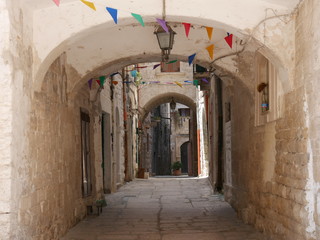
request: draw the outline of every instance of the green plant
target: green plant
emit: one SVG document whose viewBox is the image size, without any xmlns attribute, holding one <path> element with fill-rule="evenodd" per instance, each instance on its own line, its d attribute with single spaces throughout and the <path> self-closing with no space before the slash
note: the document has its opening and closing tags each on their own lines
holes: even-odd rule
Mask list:
<svg viewBox="0 0 320 240">
<path fill-rule="evenodd" d="M 181 169 L 182 165 L 183 164 L 179 161 L 175 161 L 172 165 L 172 170 L 177 170 Z"/>
<path fill-rule="evenodd" d="M 99 199 L 101 200 L 96 200 L 96 205 L 103 207 L 107 206 L 107 203 L 105 199 Z"/>
</svg>

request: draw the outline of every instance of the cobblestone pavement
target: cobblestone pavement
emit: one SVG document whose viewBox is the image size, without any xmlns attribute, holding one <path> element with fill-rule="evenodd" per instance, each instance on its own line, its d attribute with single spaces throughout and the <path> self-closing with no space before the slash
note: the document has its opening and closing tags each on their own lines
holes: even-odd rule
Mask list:
<svg viewBox="0 0 320 240">
<path fill-rule="evenodd" d="M 96 216 L 88 218 L 77 225 L 72 229 L 68 233 L 62 240 L 210 240 L 265 240 L 266 238 L 260 233 L 250 226 L 243 223 L 237 218 L 235 212 L 223 199 L 223 195 L 214 195 L 211 187 L 207 179 L 191 178 L 151 178 L 147 180 L 138 179 L 131 182 L 120 188 L 117 193 L 106 195 L 108 205 L 100 216 Z"/>
</svg>

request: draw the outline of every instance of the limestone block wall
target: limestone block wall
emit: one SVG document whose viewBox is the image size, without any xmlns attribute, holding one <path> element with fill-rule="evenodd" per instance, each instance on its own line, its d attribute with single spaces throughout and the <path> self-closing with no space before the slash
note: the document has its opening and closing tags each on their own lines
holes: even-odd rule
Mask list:
<svg viewBox="0 0 320 240">
<path fill-rule="evenodd" d="M 103 195 L 101 144 L 101 107 L 99 98 L 94 102 L 90 97 L 88 86 L 85 82 L 78 92 L 74 94 L 67 94 L 67 77 L 65 65 L 65 56 L 60 56 L 51 66 L 45 77 L 42 92 L 35 92 L 31 102 L 30 113 L 30 126 L 27 132 L 27 138 L 30 147 L 30 151 L 22 165 L 18 165 L 19 177 L 25 181 L 20 187 L 16 186 L 21 192 L 17 211 L 20 230 L 17 236 L 28 239 L 58 239 L 71 227 L 86 215 L 86 206 L 91 204 Z M 80 109 L 90 115 L 90 155 L 92 171 L 92 193 L 90 197 L 82 198 L 81 142 Z M 107 96 L 109 94 L 105 93 L 101 95 Z"/>
<path fill-rule="evenodd" d="M 181 150 L 180 148 L 183 143 L 188 141 L 189 139 L 189 117 L 181 117 L 179 114 L 179 109 L 182 108 L 188 108 L 187 106 L 178 103 L 175 110 L 171 112 L 170 117 L 171 115 L 171 149 L 172 153 L 171 160 L 172 163 L 176 161 L 181 161 Z"/>
<path fill-rule="evenodd" d="M 113 162 L 115 171 L 115 175 L 116 183 L 118 187 L 124 183 L 124 175 L 125 177 L 124 171 L 125 167 L 124 162 L 124 143 L 123 138 L 124 140 L 123 107 L 123 100 L 122 81 L 121 77 L 117 74 L 113 80 L 118 82 L 118 84 L 114 85 L 113 92 L 113 112 L 114 116 L 113 121 L 113 132 L 114 146 L 113 144 L 114 157 Z"/>
<path fill-rule="evenodd" d="M 142 131 L 139 135 L 139 140 L 141 143 L 139 146 L 139 160 L 141 167 L 146 169 L 147 172 L 148 170 L 151 176 L 152 173 L 152 165 L 153 153 L 152 149 L 153 137 L 153 128 L 157 123 L 151 121 L 151 113 L 149 113 L 145 119 L 143 123 Z"/>
<path fill-rule="evenodd" d="M 291 91 L 283 94 L 284 108 L 281 118 L 256 127 L 254 125 L 255 112 L 254 107 L 255 100 L 248 88 L 235 79 L 229 82 L 225 80 L 223 90 L 223 101 L 231 103 L 231 126 L 232 132 L 231 136 L 232 148 L 231 152 L 232 162 L 231 169 L 224 169 L 231 174 L 231 184 L 225 185 L 225 194 L 226 198 L 238 212 L 239 216 L 247 222 L 253 224 L 259 229 L 276 239 L 316 239 L 316 228 L 313 217 L 318 217 L 315 208 L 315 198 L 316 185 L 313 181 L 313 164 L 317 161 L 313 157 L 315 143 L 309 139 L 313 136 L 317 140 L 317 134 L 310 132 L 309 126 L 317 126 L 316 117 L 311 121 L 312 112 L 308 112 L 308 107 L 315 107 L 313 100 L 306 101 L 306 89 L 310 89 L 308 83 L 314 86 L 318 84 L 316 78 L 312 78 L 307 81 L 302 80 L 306 77 L 303 66 L 296 69 L 296 78 L 291 80 L 294 84 Z M 301 57 L 296 59 L 303 65 L 308 63 L 300 62 Z M 315 93 L 314 97 L 318 99 Z M 223 104 L 225 113 L 225 105 Z"/>
<path fill-rule="evenodd" d="M 204 92 L 202 91 L 197 91 L 197 100 L 198 98 L 197 105 L 197 128 L 199 132 L 200 130 L 200 157 L 199 162 L 200 160 L 200 166 L 201 170 L 200 175 L 201 176 L 205 177 L 209 175 L 209 168 L 208 147 L 208 134 L 206 114 L 205 105 L 205 99 Z"/>
<path fill-rule="evenodd" d="M 299 195 L 305 195 L 305 200 L 308 207 L 306 208 L 307 214 L 303 215 L 307 218 L 307 231 L 316 239 L 320 239 L 320 173 L 319 169 L 320 163 L 320 137 L 319 133 L 320 125 L 320 98 L 319 91 L 320 83 L 319 79 L 320 67 L 319 60 L 320 54 L 319 50 L 320 44 L 320 31 L 317 25 L 320 19 L 320 5 L 319 1 L 313 0 L 304 0 L 299 10 L 296 20 L 296 25 L 295 40 L 297 44 L 295 49 L 296 53 L 295 66 L 295 84 L 302 87 L 297 95 L 292 96 L 292 98 L 303 95 L 306 98 L 303 106 L 306 120 L 304 131 L 297 136 L 308 136 L 307 141 L 304 142 L 304 146 L 299 146 L 307 149 L 307 153 L 295 160 L 301 162 L 308 171 L 301 171 L 305 177 L 306 187 L 307 191 Z"/>
<path fill-rule="evenodd" d="M 2 74 L 2 79 L 0 82 L 0 137 L 0 186 L 0 239 L 7 239 L 10 233 L 10 219 L 11 205 L 10 207 L 11 199 L 11 178 L 12 180 L 11 167 L 12 149 L 11 145 L 12 139 L 12 123 L 13 119 L 12 100 L 13 95 L 12 70 L 10 65 L 8 52 L 10 45 L 10 32 L 9 25 L 10 27 L 9 16 L 6 1 L 0 1 L 0 44 L 2 47 L 0 51 L 0 71 Z"/>
</svg>

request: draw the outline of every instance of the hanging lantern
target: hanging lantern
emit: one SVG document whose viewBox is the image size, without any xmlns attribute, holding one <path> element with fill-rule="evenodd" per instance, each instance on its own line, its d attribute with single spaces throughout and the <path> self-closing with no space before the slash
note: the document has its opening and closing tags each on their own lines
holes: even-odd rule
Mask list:
<svg viewBox="0 0 320 240">
<path fill-rule="evenodd" d="M 176 103 L 172 97 L 172 101 L 170 103 L 170 108 L 171 110 L 175 110 L 176 107 Z"/>
<path fill-rule="evenodd" d="M 176 33 L 170 28 L 172 27 L 167 26 L 169 31 L 168 34 L 160 25 L 154 33 L 157 37 L 159 46 L 162 52 L 162 61 L 164 62 L 168 62 L 169 58 L 170 52 L 172 49 L 174 41 L 174 36 Z"/>
</svg>

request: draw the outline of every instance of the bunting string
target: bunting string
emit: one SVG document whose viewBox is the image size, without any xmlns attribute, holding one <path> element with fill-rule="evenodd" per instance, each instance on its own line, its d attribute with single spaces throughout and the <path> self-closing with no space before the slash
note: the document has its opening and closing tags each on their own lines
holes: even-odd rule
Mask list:
<svg viewBox="0 0 320 240">
<path fill-rule="evenodd" d="M 199 83 L 199 80 L 197 79 L 196 79 L 192 81 L 189 80 L 181 81 L 166 82 L 154 81 L 143 81 L 139 82 L 131 81 L 121 81 L 122 83 L 127 84 L 146 85 L 154 84 L 161 85 L 176 85 L 182 88 L 185 85 L 193 85 L 197 87 L 198 87 Z M 92 87 L 93 79 L 98 84 L 100 88 L 104 88 L 105 80 L 106 80 L 106 76 L 101 76 L 98 78 L 93 78 L 89 80 L 88 81 L 89 88 L 91 91 Z M 112 80 L 113 81 L 109 81 L 114 85 L 116 85 L 120 82 L 118 81 Z M 202 78 L 201 81 L 202 81 L 208 84 L 209 82 L 206 78 Z"/>
<path fill-rule="evenodd" d="M 108 13 L 109 13 L 116 25 L 117 23 L 118 25 L 118 11 L 121 10 L 121 12 L 125 12 L 131 14 L 142 26 L 146 26 L 141 15 L 136 13 L 134 13 L 127 11 L 121 9 L 113 8 L 112 7 L 103 5 Z M 227 33 L 227 35 L 224 39 L 227 45 L 232 49 L 233 38 L 233 34 Z M 165 20 L 163 19 L 155 18 L 155 19 L 163 29 L 167 32 L 169 31 Z M 185 27 L 185 32 L 187 39 L 189 36 L 191 25 L 190 23 L 182 22 L 180 23 Z M 79 0 L 93 10 L 96 11 L 96 8 L 94 3 L 90 1 L 83 0 Z M 205 26 L 209 40 L 212 40 L 213 28 L 214 27 Z M 210 44 L 207 48 L 210 58 L 213 59 L 213 49 Z M 52 0 L 56 6 L 60 7 L 60 0 Z M 102 4 L 98 3 L 96 3 L 96 5 L 101 5 L 102 7 Z M 194 59 L 195 55 L 193 58 Z"/>
<path fill-rule="evenodd" d="M 192 84 L 198 86 L 199 83 L 198 80 L 194 80 L 193 82 L 189 81 L 178 82 L 178 81 L 164 83 L 156 82 L 141 82 L 141 84 L 175 84 L 180 87 L 187 84 L 189 85 Z M 118 13 L 119 9 L 104 5 L 105 10 L 109 13 L 115 24 L 118 24 Z M 131 74 L 132 77 L 136 78 L 140 78 L 142 79 L 141 75 L 137 70 L 148 67 L 150 66 L 136 66 L 132 69 L 128 70 Z M 215 42 L 216 44 L 223 40 L 225 41 L 228 46 L 232 49 L 233 47 L 233 35 L 227 32 L 227 36 L 220 40 Z M 141 15 L 136 13 L 129 12 L 124 10 L 120 10 L 124 12 L 130 13 L 132 17 L 136 19 L 142 27 L 146 26 Z M 118 71 L 107 76 L 100 76 L 96 81 L 102 88 L 105 83 L 107 77 L 112 77 L 120 73 Z M 168 34 L 169 30 L 166 21 L 163 19 L 155 18 L 156 21 Z M 212 42 L 206 49 L 211 60 L 215 59 L 214 58 L 214 52 L 215 46 Z M 191 23 L 181 22 L 184 27 L 186 36 L 188 39 L 190 33 Z M 95 11 L 96 11 L 96 6 L 93 2 L 85 0 L 79 0 L 88 7 Z M 188 62 L 190 66 L 193 63 L 198 53 L 204 50 L 199 50 L 201 51 L 191 54 L 188 58 Z M 211 42 L 213 33 L 213 27 L 205 26 L 207 32 L 208 38 Z M 60 0 L 52 0 L 54 4 L 58 7 L 60 6 Z M 88 83 L 90 90 L 92 87 L 92 83 L 94 79 L 89 79 Z M 154 69 L 158 68 L 162 63 L 151 66 Z M 179 60 L 173 60 L 165 64 L 169 64 L 177 62 Z M 112 84 L 117 85 L 119 81 L 112 81 Z M 208 83 L 207 79 L 203 78 L 201 81 Z M 133 82 L 127 81 L 123 83 L 131 83 Z M 98 3 L 97 5 L 103 5 Z"/>
</svg>

